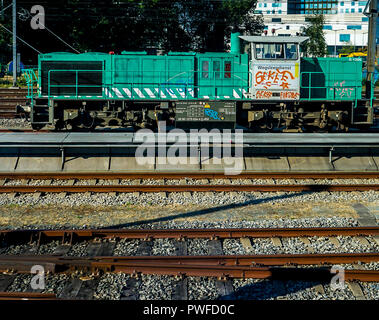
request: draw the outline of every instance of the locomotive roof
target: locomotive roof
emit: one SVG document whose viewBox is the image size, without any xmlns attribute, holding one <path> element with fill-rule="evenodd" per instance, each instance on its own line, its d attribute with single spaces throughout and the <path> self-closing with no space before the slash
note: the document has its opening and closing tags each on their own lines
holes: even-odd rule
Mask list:
<svg viewBox="0 0 379 320">
<path fill-rule="evenodd" d="M 296 37 L 290 36 L 292 37 L 286 36 L 240 36 L 241 39 L 248 42 L 259 43 L 302 43 L 310 39 L 308 38 L 310 37 L 300 36 L 294 36 Z"/>
</svg>

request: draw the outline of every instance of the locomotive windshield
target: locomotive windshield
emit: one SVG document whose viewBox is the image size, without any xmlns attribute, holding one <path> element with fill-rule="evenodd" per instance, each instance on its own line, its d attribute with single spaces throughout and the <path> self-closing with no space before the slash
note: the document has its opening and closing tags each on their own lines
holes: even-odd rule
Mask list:
<svg viewBox="0 0 379 320">
<path fill-rule="evenodd" d="M 255 43 L 255 56 L 257 60 L 277 59 L 284 60 L 297 60 L 298 56 L 298 51 L 297 49 L 298 45 L 294 43 Z"/>
</svg>

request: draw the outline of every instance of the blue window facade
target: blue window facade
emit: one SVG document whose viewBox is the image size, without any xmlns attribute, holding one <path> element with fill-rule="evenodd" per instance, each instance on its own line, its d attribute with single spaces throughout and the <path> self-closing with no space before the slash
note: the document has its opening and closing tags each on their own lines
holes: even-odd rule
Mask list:
<svg viewBox="0 0 379 320">
<path fill-rule="evenodd" d="M 340 34 L 340 42 L 349 42 L 350 40 L 350 34 Z"/>
</svg>

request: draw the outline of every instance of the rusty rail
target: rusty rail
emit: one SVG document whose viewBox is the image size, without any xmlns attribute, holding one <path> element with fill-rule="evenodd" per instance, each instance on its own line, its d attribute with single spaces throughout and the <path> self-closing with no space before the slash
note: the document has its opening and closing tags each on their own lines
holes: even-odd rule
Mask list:
<svg viewBox="0 0 379 320">
<path fill-rule="evenodd" d="M 379 191 L 379 184 L 345 184 L 327 185 L 321 184 L 303 185 L 299 184 L 289 185 L 234 185 L 229 185 L 85 185 L 61 185 L 57 186 L 45 185 L 40 186 L 28 185 L 0 186 L 0 193 L 60 193 L 64 192 L 71 193 L 84 193 L 88 192 L 99 193 L 106 193 L 115 192 L 124 193 L 141 192 L 146 193 L 169 192 L 257 192 L 324 192 L 322 191 L 337 192 L 366 191 Z"/>
<path fill-rule="evenodd" d="M 5 272 L 15 272 L 26 273 L 30 272 L 30 267 L 37 263 L 46 267 L 45 271 L 56 273 L 61 272 L 70 273 L 76 271 L 99 273 L 100 272 L 122 272 L 137 276 L 141 273 L 146 274 L 181 276 L 198 276 L 217 277 L 221 279 L 230 278 L 242 278 L 304 280 L 317 279 L 330 280 L 333 275 L 329 267 L 304 268 L 284 267 L 273 267 L 263 266 L 259 267 L 241 264 L 237 265 L 221 264 L 228 259 L 244 259 L 240 257 L 217 256 L 219 257 L 173 257 L 170 263 L 170 258 L 157 256 L 147 257 L 99 257 L 95 258 L 71 257 L 33 256 L 0 256 L 0 271 Z M 345 281 L 357 281 L 379 282 L 379 271 L 371 270 L 345 270 Z M 373 261 L 378 261 L 378 254 L 374 254 L 369 257 L 360 256 L 352 254 L 350 259 L 347 259 L 347 254 L 340 260 L 345 263 L 358 260 Z M 200 264 L 197 259 L 211 259 L 214 258 L 213 264 Z M 302 264 L 314 264 L 316 259 L 302 261 Z M 286 259 L 298 259 L 293 255 L 289 255 Z M 328 255 L 324 255 L 319 261 L 325 261 Z M 251 256 L 250 259 L 256 259 L 260 256 Z M 187 262 L 187 259 L 192 259 L 192 264 Z M 338 261 L 336 256 L 331 261 Z M 242 260 L 247 264 L 252 261 Z M 304 254 L 303 259 L 307 259 Z M 267 264 L 272 264 L 272 261 Z"/>
<path fill-rule="evenodd" d="M 57 298 L 55 294 L 51 293 L 44 293 L 24 292 L 0 292 L 0 300 L 57 300 Z"/>
<path fill-rule="evenodd" d="M 260 238 L 283 237 L 305 237 L 322 236 L 326 237 L 339 236 L 379 236 L 379 226 L 372 226 L 370 227 L 345 227 L 327 228 L 323 227 L 301 228 L 232 228 L 194 229 L 96 229 L 74 230 L 0 230 L 0 241 L 4 241 L 8 243 L 36 242 L 39 244 L 45 241 L 60 240 L 64 243 L 71 243 L 75 241 L 95 239 L 156 239 L 160 238 L 179 239 L 192 239 L 197 238 L 220 239 L 236 239 L 245 237 Z"/>
<path fill-rule="evenodd" d="M 168 264 L 177 265 L 200 265 L 213 266 L 217 265 L 224 266 L 252 266 L 257 265 L 272 266 L 295 265 L 308 265 L 339 264 L 353 264 L 359 262 L 367 263 L 374 262 L 379 262 L 379 253 L 375 252 L 367 253 L 338 253 L 316 254 L 284 254 L 262 255 L 223 255 L 209 256 L 205 255 L 197 256 L 111 256 L 85 257 L 72 257 L 48 255 L 0 255 L 0 270 L 6 270 L 3 268 L 16 268 L 21 261 L 20 265 L 41 264 L 48 264 L 52 267 L 51 272 L 56 267 L 67 265 L 73 265 L 75 269 L 78 264 L 95 269 L 99 266 L 111 266 L 153 265 L 164 265 Z"/>
<path fill-rule="evenodd" d="M 360 172 L 306 172 L 243 172 L 238 175 L 225 175 L 224 173 L 210 172 L 185 173 L 181 172 L 144 172 L 138 173 L 116 172 L 56 172 L 52 173 L 40 172 L 33 173 L 23 172 L 0 172 L 0 179 L 28 179 L 49 180 L 53 179 L 58 180 L 75 179 L 79 180 L 92 179 L 103 179 L 107 180 L 120 179 L 182 179 L 186 178 L 195 179 L 363 179 L 368 178 L 375 179 L 379 179 L 379 171 L 372 172 L 368 171 Z"/>
</svg>

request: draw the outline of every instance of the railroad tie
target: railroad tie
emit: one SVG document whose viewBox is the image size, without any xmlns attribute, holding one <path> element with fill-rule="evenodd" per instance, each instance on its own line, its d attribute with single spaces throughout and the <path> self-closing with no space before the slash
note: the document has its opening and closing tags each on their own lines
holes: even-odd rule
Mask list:
<svg viewBox="0 0 379 320">
<path fill-rule="evenodd" d="M 48 180 L 44 180 L 44 185 L 48 185 L 47 186 L 52 184 L 52 181 L 54 180 L 50 179 L 46 179 Z"/>
<path fill-rule="evenodd" d="M 63 299 L 75 299 L 78 294 L 83 282 L 80 279 L 76 278 L 71 278 L 71 279 L 63 288 L 61 292 L 58 296 L 58 298 Z"/>
<path fill-rule="evenodd" d="M 179 277 L 174 286 L 174 288 L 172 298 L 174 300 L 188 300 L 188 278 L 183 276 L 184 277 Z M 174 243 L 175 248 L 175 252 L 177 256 L 185 256 L 188 254 L 188 250 L 187 241 L 175 240 Z"/>
<path fill-rule="evenodd" d="M 60 199 L 62 199 L 66 197 L 67 196 L 67 192 L 61 192 L 57 194 L 57 198 Z"/>
<path fill-rule="evenodd" d="M 321 284 L 316 284 L 318 285 L 314 286 L 314 290 L 318 293 L 323 296 L 325 296 L 325 290 L 323 285 Z"/>
<path fill-rule="evenodd" d="M 361 287 L 359 283 L 350 281 L 350 282 L 347 283 L 351 291 L 356 299 L 357 300 L 366 300 L 366 299 L 363 292 Z"/>
<path fill-rule="evenodd" d="M 140 179 L 135 179 L 132 181 L 132 185 L 140 185 L 142 182 L 142 180 Z M 115 183 L 113 184 L 118 185 L 119 183 L 119 179 L 113 180 Z"/>
<path fill-rule="evenodd" d="M 182 278 L 184 279 L 179 279 L 176 283 L 173 291 L 172 298 L 174 300 L 188 300 L 188 278 Z"/>
<path fill-rule="evenodd" d="M 357 241 L 362 245 L 365 246 L 369 246 L 370 244 L 368 240 L 364 237 L 360 236 L 361 237 L 356 237 Z"/>
<path fill-rule="evenodd" d="M 63 244 L 58 246 L 57 246 L 52 254 L 53 255 L 59 256 L 63 256 L 67 254 L 70 250 L 71 249 L 71 245 Z"/>
<path fill-rule="evenodd" d="M 121 295 L 120 300 L 138 300 L 139 298 L 139 288 L 141 287 L 142 283 L 143 282 L 139 279 L 133 278 L 129 278 L 126 280 L 126 284 L 123 288 L 121 292 Z"/>
<path fill-rule="evenodd" d="M 357 203 L 352 206 L 358 215 L 358 221 L 361 226 L 373 226 L 377 225 L 377 222 L 375 216 L 371 214 L 370 210 L 367 207 L 360 203 Z"/>
<path fill-rule="evenodd" d="M 316 252 L 315 251 L 311 244 L 310 240 L 306 237 L 301 237 L 300 240 L 306 245 L 308 252 L 312 253 Z"/>
<path fill-rule="evenodd" d="M 98 253 L 101 251 L 101 247 L 102 243 L 90 243 L 87 247 L 85 251 L 86 252 L 86 256 L 92 257 L 101 255 Z"/>
<path fill-rule="evenodd" d="M 15 197 L 16 199 L 17 193 L 10 193 L 6 196 L 11 200 L 13 200 Z"/>
<path fill-rule="evenodd" d="M 232 295 L 234 291 L 232 282 L 230 279 L 224 278 L 226 279 L 217 279 L 215 283 L 217 292 L 218 292 L 219 299 L 223 300 L 224 299 L 229 299 L 231 295 Z M 222 243 L 220 240 L 212 240 L 208 241 L 208 254 L 211 255 L 223 255 L 224 253 Z"/>
<path fill-rule="evenodd" d="M 3 292 L 7 290 L 7 289 L 12 283 L 16 277 L 16 275 L 8 275 L 0 274 L 0 291 Z"/>
<path fill-rule="evenodd" d="M 41 197 L 42 193 L 40 192 L 36 192 L 32 194 L 34 195 L 32 196 L 34 200 L 37 200 Z"/>
<path fill-rule="evenodd" d="M 272 244 L 277 247 L 282 247 L 283 244 L 282 243 L 281 239 L 278 237 L 272 237 L 271 240 Z"/>
<path fill-rule="evenodd" d="M 116 246 L 116 242 L 112 241 L 108 241 L 101 244 L 100 248 L 97 254 L 100 256 L 112 256 L 113 254 L 113 252 Z"/>
<path fill-rule="evenodd" d="M 98 285 L 99 279 L 95 279 L 87 280 L 90 278 L 83 280 L 79 279 L 82 283 L 78 292 L 75 298 L 77 299 L 84 300 L 89 300 L 93 299 L 96 289 Z"/>
<path fill-rule="evenodd" d="M 250 238 L 246 237 L 242 237 L 244 238 L 240 238 L 240 241 L 246 252 L 248 253 L 253 251 L 253 248 Z"/>
<path fill-rule="evenodd" d="M 136 251 L 136 256 L 148 256 L 152 255 L 153 241 L 147 240 L 143 240 L 139 245 Z"/>
<path fill-rule="evenodd" d="M 329 241 L 336 247 L 338 247 L 336 248 L 340 247 L 340 243 L 337 237 L 329 237 Z"/>
</svg>

